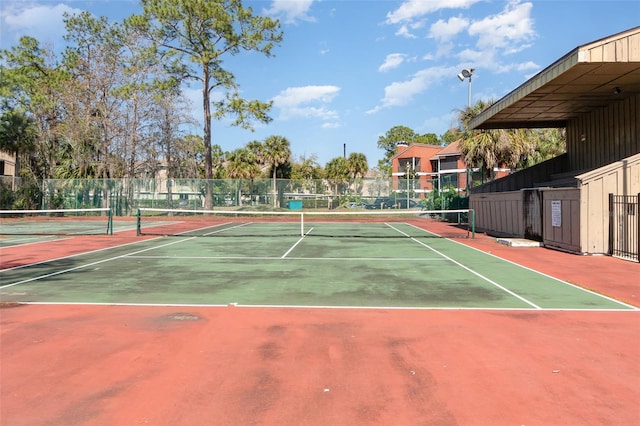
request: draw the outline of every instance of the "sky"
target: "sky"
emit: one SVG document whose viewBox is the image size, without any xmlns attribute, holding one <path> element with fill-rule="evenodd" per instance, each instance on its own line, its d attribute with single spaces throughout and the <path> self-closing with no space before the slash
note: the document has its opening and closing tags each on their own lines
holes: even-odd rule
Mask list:
<svg viewBox="0 0 640 426">
<path fill-rule="evenodd" d="M 366 154 L 370 168 L 375 167 L 385 152 L 377 147 L 378 138 L 396 126 L 405 126 L 420 134 L 433 133 L 439 136 L 455 125 L 456 112 L 467 106 L 470 91 L 472 102 L 498 100 L 576 47 L 640 25 L 640 2 L 629 0 L 531 0 L 404 0 L 245 0 L 244 5 L 252 7 L 255 13 L 279 19 L 284 33 L 283 42 L 273 50 L 274 58 L 252 53 L 225 58 L 225 67 L 235 75 L 244 99 L 273 100 L 272 123 L 255 125 L 253 132 L 231 126 L 230 120 L 213 121 L 213 142 L 227 152 L 274 134 L 288 138 L 294 159 L 315 157 L 321 166 L 336 157 L 355 152 Z M 17 44 L 19 37 L 27 35 L 57 49 L 63 46 L 63 14 L 85 11 L 117 21 L 141 11 L 139 3 L 134 0 L 3 0 L 0 4 L 0 48 L 7 49 Z M 193 116 L 202 123 L 201 97 L 197 86 L 185 90 L 193 105 Z M 464 69 L 474 69 L 471 79 L 460 80 L 457 76 Z M 202 124 L 188 131 L 202 135 Z"/>
</svg>

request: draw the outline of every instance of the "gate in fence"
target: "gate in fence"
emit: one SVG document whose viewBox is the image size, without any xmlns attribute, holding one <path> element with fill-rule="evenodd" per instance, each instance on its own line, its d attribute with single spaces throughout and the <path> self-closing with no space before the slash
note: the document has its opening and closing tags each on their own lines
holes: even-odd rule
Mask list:
<svg viewBox="0 0 640 426">
<path fill-rule="evenodd" d="M 631 260 L 640 261 L 640 194 L 636 195 L 619 195 L 609 194 L 609 254 L 613 256 Z"/>
</svg>

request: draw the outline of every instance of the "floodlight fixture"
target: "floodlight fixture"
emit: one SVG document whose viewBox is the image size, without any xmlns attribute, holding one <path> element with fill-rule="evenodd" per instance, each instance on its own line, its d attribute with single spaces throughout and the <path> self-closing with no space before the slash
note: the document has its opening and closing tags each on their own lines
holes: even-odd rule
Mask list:
<svg viewBox="0 0 640 426">
<path fill-rule="evenodd" d="M 457 76 L 460 80 L 461 81 L 465 81 L 463 80 L 468 79 L 469 83 L 468 90 L 468 105 L 470 108 L 471 104 L 471 90 L 472 76 L 474 71 L 474 67 L 469 69 L 463 69 Z"/>
</svg>

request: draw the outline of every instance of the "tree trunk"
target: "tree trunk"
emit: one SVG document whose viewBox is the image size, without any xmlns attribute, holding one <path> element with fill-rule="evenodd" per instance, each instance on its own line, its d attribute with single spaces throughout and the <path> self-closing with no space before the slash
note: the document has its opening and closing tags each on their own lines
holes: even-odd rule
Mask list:
<svg viewBox="0 0 640 426">
<path fill-rule="evenodd" d="M 274 208 L 277 207 L 277 202 L 276 183 L 276 169 L 277 169 L 274 165 L 273 174 L 273 204 Z"/>
<path fill-rule="evenodd" d="M 203 138 L 205 153 L 204 151 L 205 161 L 205 209 L 213 209 L 213 194 L 212 181 L 213 175 L 212 171 L 211 126 L 211 113 L 210 106 L 209 85 L 210 77 L 208 68 L 204 64 L 203 77 L 203 100 L 204 122 L 204 134 Z"/>
</svg>

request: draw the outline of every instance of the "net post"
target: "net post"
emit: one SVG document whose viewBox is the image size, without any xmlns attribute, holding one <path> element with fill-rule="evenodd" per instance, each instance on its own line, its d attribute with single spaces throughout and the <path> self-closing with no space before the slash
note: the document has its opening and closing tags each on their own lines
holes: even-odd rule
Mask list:
<svg viewBox="0 0 640 426">
<path fill-rule="evenodd" d="M 300 215 L 300 225 L 301 223 L 300 236 L 303 237 L 304 237 L 304 213 L 301 212 Z"/>
<path fill-rule="evenodd" d="M 470 210 L 471 216 L 470 214 L 471 221 L 472 235 L 472 239 L 475 239 L 475 210 L 473 209 Z"/>
<path fill-rule="evenodd" d="M 111 208 L 109 208 L 108 213 L 108 217 L 107 234 L 109 235 L 113 235 L 113 209 Z"/>
<path fill-rule="evenodd" d="M 137 209 L 136 218 L 136 236 L 140 236 L 141 234 L 141 213 L 140 208 Z"/>
</svg>

